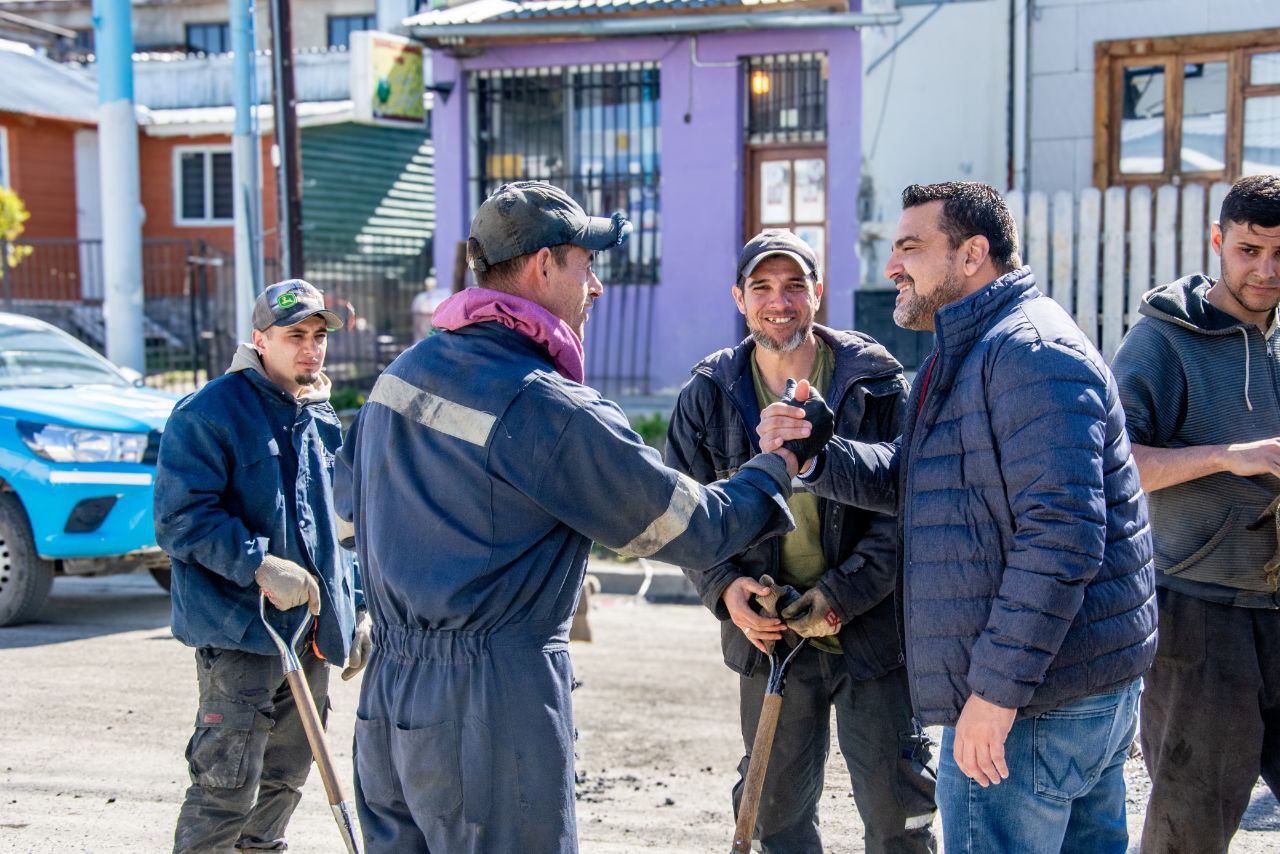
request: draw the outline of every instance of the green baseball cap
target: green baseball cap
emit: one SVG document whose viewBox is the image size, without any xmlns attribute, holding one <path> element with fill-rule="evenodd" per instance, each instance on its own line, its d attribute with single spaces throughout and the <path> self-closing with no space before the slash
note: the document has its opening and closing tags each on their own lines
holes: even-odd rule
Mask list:
<svg viewBox="0 0 1280 854">
<path fill-rule="evenodd" d="M 610 217 L 589 216 L 577 202 L 560 188 L 541 181 L 520 181 L 502 185 L 482 203 L 471 224 L 468 246 L 470 265 L 475 272 L 482 272 L 499 263 L 557 245 L 571 244 L 594 252 L 622 246 L 632 230 L 632 223 L 619 211 Z"/>
</svg>

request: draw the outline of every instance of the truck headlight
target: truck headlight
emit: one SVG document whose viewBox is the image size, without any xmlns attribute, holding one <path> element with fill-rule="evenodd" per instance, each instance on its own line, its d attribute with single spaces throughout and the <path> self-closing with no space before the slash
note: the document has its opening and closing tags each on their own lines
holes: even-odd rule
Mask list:
<svg viewBox="0 0 1280 854">
<path fill-rule="evenodd" d="M 24 442 L 37 456 L 53 462 L 70 463 L 122 462 L 137 463 L 142 461 L 148 441 L 148 433 L 106 431 L 68 427 L 57 425 L 46 425 L 20 421 L 17 426 L 19 434 Z"/>
</svg>

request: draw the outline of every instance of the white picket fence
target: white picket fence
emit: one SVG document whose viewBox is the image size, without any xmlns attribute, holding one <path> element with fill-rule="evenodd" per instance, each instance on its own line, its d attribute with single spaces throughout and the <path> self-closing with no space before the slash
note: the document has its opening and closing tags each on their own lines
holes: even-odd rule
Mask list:
<svg viewBox="0 0 1280 854">
<path fill-rule="evenodd" d="M 1203 272 L 1216 278 L 1219 270 L 1219 257 L 1209 249 L 1209 233 L 1229 184 L 1219 183 L 1211 185 L 1161 186 L 1152 191 L 1150 187 L 1086 189 L 1077 194 L 1010 191 L 1005 197 L 1019 228 L 1023 262 L 1030 265 L 1042 290 L 1066 308 L 1110 361 L 1128 329 L 1138 318 L 1140 296 L 1152 287 L 1192 273 Z"/>
</svg>

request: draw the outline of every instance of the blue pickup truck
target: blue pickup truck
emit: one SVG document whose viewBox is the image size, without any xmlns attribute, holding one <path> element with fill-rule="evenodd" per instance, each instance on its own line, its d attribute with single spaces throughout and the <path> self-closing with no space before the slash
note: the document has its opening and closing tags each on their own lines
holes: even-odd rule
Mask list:
<svg viewBox="0 0 1280 854">
<path fill-rule="evenodd" d="M 177 398 L 147 388 L 79 341 L 47 323 L 24 315 L 0 313 L 0 627 L 32 619 L 44 604 L 55 574 L 92 575 L 147 570 L 167 585 L 168 560 L 156 546 L 152 513 L 152 492 L 160 435 Z"/>
</svg>

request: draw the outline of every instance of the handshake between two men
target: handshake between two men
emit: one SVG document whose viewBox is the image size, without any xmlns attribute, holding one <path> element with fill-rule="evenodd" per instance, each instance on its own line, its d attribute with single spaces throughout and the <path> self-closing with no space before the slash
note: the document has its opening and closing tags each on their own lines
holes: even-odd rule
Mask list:
<svg viewBox="0 0 1280 854">
<path fill-rule="evenodd" d="M 761 453 L 776 452 L 787 461 L 788 470 L 806 472 L 834 433 L 834 415 L 826 402 L 807 380 L 789 380 L 782 398 L 762 411 L 758 429 Z M 759 612 L 751 604 L 752 597 L 767 597 L 774 588 L 745 575 L 737 579 L 725 590 L 723 600 L 733 623 L 743 630 L 745 637 L 761 652 L 768 652 L 767 643 L 781 639 L 783 631 L 789 629 L 802 637 L 823 637 L 837 634 L 841 628 L 841 619 L 826 596 L 816 587 L 807 591 L 773 617 Z"/>
</svg>

